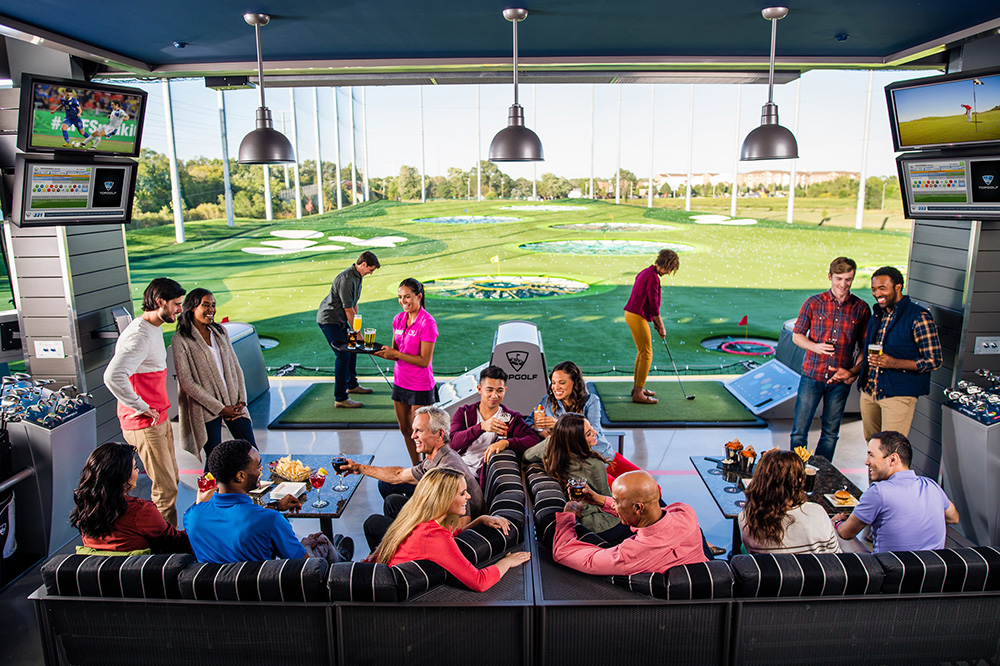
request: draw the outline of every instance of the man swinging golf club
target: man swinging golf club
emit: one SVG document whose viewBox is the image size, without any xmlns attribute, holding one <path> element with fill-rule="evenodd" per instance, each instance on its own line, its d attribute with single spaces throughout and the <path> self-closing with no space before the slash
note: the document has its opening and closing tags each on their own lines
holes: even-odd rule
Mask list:
<svg viewBox="0 0 1000 666">
<path fill-rule="evenodd" d="M 655 392 L 646 389 L 645 385 L 652 359 L 652 339 L 649 325 L 650 321 L 665 344 L 666 331 L 659 312 L 661 296 L 660 276 L 675 274 L 679 268 L 679 256 L 674 250 L 664 249 L 658 255 L 654 264 L 638 273 L 628 301 L 624 307 L 625 321 L 628 325 L 637 350 L 634 368 L 634 385 L 632 391 L 632 402 L 640 404 L 656 404 Z"/>
</svg>

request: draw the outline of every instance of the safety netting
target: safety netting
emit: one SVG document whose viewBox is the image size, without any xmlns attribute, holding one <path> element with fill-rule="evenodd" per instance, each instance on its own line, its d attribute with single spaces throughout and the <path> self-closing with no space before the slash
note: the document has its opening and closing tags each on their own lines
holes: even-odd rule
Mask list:
<svg viewBox="0 0 1000 666">
<path fill-rule="evenodd" d="M 588 283 L 557 277 L 523 276 L 470 276 L 465 277 L 441 279 L 425 282 L 425 288 L 436 296 L 445 297 L 457 297 L 490 300 L 510 300 L 571 295 L 586 291 L 589 287 Z"/>
</svg>

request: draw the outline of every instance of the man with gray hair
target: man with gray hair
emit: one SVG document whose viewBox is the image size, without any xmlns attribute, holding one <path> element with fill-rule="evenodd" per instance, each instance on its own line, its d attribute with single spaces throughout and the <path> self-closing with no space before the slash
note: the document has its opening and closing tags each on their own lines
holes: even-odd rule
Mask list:
<svg viewBox="0 0 1000 666">
<path fill-rule="evenodd" d="M 361 464 L 351 461 L 343 474 L 360 474 L 379 480 L 379 491 L 385 499 L 383 515 L 373 515 L 365 522 L 365 532 L 371 548 L 375 548 L 399 511 L 412 494 L 416 483 L 431 469 L 438 467 L 448 467 L 462 472 L 465 476 L 470 496 L 468 504 L 468 519 L 477 518 L 484 510 L 484 498 L 477 477 L 457 453 L 448 446 L 450 426 L 450 418 L 446 411 L 430 404 L 416 410 L 412 426 L 414 440 L 418 452 L 426 456 L 419 464 L 409 468 L 394 466 L 381 467 Z"/>
</svg>

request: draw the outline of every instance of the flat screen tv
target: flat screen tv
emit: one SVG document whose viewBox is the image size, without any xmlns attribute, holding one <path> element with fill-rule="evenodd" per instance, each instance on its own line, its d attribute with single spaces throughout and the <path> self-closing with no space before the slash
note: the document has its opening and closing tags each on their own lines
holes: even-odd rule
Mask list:
<svg viewBox="0 0 1000 666">
<path fill-rule="evenodd" d="M 898 82 L 885 87 L 894 145 L 896 152 L 994 144 L 1000 145 L 1000 69 L 986 69 Z"/>
<path fill-rule="evenodd" d="M 138 164 L 132 159 L 92 155 L 20 155 L 16 156 L 12 214 L 11 221 L 22 227 L 66 225 L 90 225 L 120 223 L 128 223 L 131 219 Z"/>
<path fill-rule="evenodd" d="M 897 157 L 897 164 L 902 193 L 905 216 L 910 219 L 956 219 L 995 220 L 1000 219 L 1000 150 L 975 154 L 931 153 L 911 153 Z"/>
<path fill-rule="evenodd" d="M 80 152 L 138 158 L 146 104 L 146 92 L 140 89 L 80 81 L 22 74 L 17 147 L 24 152 Z"/>
</svg>

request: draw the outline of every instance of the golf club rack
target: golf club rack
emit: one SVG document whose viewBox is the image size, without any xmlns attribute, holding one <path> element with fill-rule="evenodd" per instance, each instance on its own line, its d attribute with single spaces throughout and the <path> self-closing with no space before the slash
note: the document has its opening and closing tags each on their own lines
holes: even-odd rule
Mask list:
<svg viewBox="0 0 1000 666">
<path fill-rule="evenodd" d="M 978 369 L 975 374 L 981 381 L 960 380 L 955 387 L 943 390 L 946 400 L 942 414 L 942 442 L 941 475 L 944 489 L 955 504 L 961 518 L 961 531 L 974 542 L 983 545 L 1000 546 L 1000 376 L 987 369 Z"/>
<path fill-rule="evenodd" d="M 73 494 L 83 463 L 96 445 L 96 409 L 86 401 L 92 396 L 71 385 L 53 389 L 54 380 L 36 379 L 25 372 L 0 378 L 0 554 L 0 587 L 4 586 L 36 562 L 55 553 L 77 536 L 77 531 L 70 526 L 68 518 L 73 506 Z"/>
</svg>

